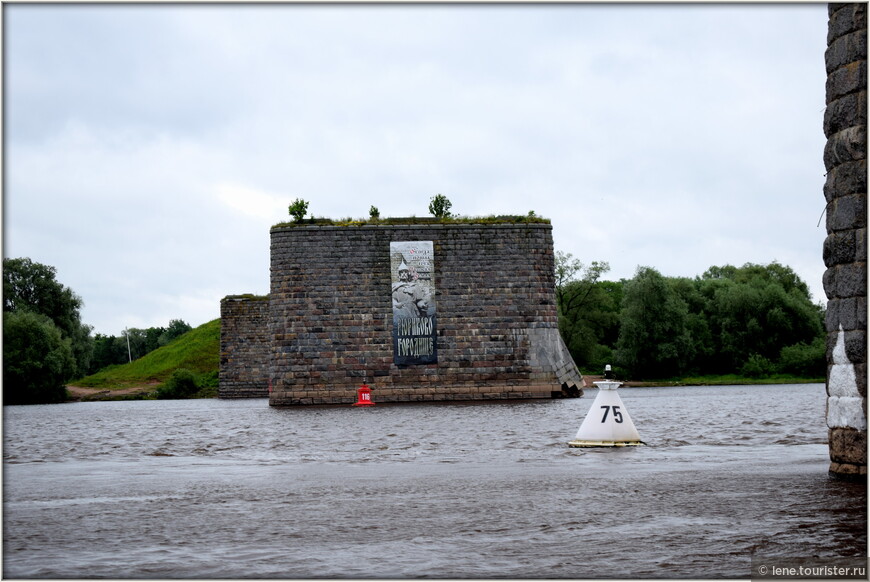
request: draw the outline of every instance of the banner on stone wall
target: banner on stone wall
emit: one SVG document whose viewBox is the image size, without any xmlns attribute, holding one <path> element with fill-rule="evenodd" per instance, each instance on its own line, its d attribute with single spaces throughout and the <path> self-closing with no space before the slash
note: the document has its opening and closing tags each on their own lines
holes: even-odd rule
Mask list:
<svg viewBox="0 0 870 582">
<path fill-rule="evenodd" d="M 390 242 L 392 286 L 393 334 L 394 362 L 398 365 L 437 363 L 436 328 L 436 319 L 433 242 L 429 241 Z"/>
</svg>

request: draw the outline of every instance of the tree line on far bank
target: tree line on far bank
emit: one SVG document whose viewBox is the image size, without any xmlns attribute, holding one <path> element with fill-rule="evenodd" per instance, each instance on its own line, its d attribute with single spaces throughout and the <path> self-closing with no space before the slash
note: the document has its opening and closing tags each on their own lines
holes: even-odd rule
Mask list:
<svg viewBox="0 0 870 582">
<path fill-rule="evenodd" d="M 600 279 L 609 269 L 607 262 L 593 262 L 587 266 L 568 254 L 556 252 L 556 282 L 560 332 L 578 367 L 586 372 L 598 372 L 607 364 L 615 365 L 621 377 L 628 379 L 657 379 L 732 374 L 755 378 L 783 374 L 806 378 L 823 378 L 826 371 L 824 324 L 824 308 L 812 302 L 808 287 L 789 267 L 778 263 L 713 266 L 696 278 L 662 276 L 655 268 L 640 266 L 631 280 L 605 281 Z"/>
<path fill-rule="evenodd" d="M 615 282 L 600 279 L 609 269 L 607 262 L 594 262 L 587 267 L 568 254 L 556 252 L 556 292 L 559 311 L 559 329 L 578 367 L 587 372 L 598 372 L 607 364 L 615 364 L 622 379 L 647 379 L 728 374 L 757 377 L 780 373 L 809 378 L 825 377 L 824 307 L 812 303 L 808 287 L 789 267 L 779 264 L 712 267 L 696 278 L 665 277 L 651 267 L 639 267 L 633 279 Z M 70 381 L 143 356 L 192 329 L 182 320 L 170 320 L 168 327 L 132 328 L 119 336 L 91 335 L 92 328 L 80 321 L 81 298 L 57 280 L 55 268 L 23 258 L 3 260 L 3 392 L 5 404 L 60 402 L 66 399 L 65 385 Z"/>
<path fill-rule="evenodd" d="M 110 365 L 127 363 L 131 357 L 138 358 L 190 330 L 191 326 L 180 320 L 171 320 L 167 328 L 129 329 L 126 336 L 91 335 L 92 327 L 81 322 L 82 299 L 69 288 L 57 281 L 55 267 L 34 262 L 27 258 L 3 259 L 3 396 L 5 404 L 20 404 L 61 402 L 66 399 L 65 384 L 71 380 L 92 374 Z"/>
</svg>

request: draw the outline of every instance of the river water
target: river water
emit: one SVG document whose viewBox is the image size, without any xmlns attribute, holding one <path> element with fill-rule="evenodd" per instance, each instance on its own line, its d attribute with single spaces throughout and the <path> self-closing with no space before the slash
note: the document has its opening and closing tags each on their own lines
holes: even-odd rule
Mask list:
<svg viewBox="0 0 870 582">
<path fill-rule="evenodd" d="M 867 556 L 866 486 L 829 479 L 824 385 L 639 388 L 620 388 L 619 393 L 647 447 L 582 450 L 568 447 L 598 391 L 591 389 L 580 399 L 522 402 L 272 408 L 265 399 L 100 402 L 4 407 L 3 574 L 5 578 L 689 578 L 749 578 L 751 557 L 844 557 Z"/>
</svg>

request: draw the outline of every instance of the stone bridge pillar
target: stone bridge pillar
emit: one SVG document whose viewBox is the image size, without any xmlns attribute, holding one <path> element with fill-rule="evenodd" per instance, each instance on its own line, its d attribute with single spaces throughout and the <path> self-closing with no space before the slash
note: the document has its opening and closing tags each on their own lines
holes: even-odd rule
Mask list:
<svg viewBox="0 0 870 582">
<path fill-rule="evenodd" d="M 866 128 L 867 124 L 867 49 L 866 4 L 833 4 L 829 5 L 828 46 L 825 56 L 827 78 L 824 130 L 827 140 L 823 158 L 828 176 L 823 190 L 827 203 L 827 235 L 823 250 L 825 264 L 824 287 L 828 299 L 826 325 L 827 337 L 827 422 L 829 430 L 830 472 L 833 477 L 866 479 L 867 455 L 867 304 L 866 300 L 867 274 L 866 218 L 867 204 Z"/>
</svg>

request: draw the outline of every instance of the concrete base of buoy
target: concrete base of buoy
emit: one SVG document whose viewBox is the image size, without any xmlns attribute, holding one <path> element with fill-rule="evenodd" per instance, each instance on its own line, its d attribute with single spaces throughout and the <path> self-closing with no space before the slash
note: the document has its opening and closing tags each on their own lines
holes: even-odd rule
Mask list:
<svg viewBox="0 0 870 582">
<path fill-rule="evenodd" d="M 371 399 L 371 392 L 370 388 L 366 385 L 362 385 L 358 390 L 358 397 L 357 402 L 352 405 L 357 406 L 363 407 L 374 406 L 375 404 Z"/>
<path fill-rule="evenodd" d="M 594 383 L 599 387 L 599 392 L 592 404 L 574 439 L 567 444 L 571 447 L 623 447 L 644 445 L 623 403 L 616 390 L 622 383 L 606 380 Z"/>
<path fill-rule="evenodd" d="M 639 446 L 643 446 L 646 444 L 641 441 L 596 441 L 575 440 L 568 442 L 569 447 L 580 448 L 603 447 L 620 447 Z"/>
</svg>

